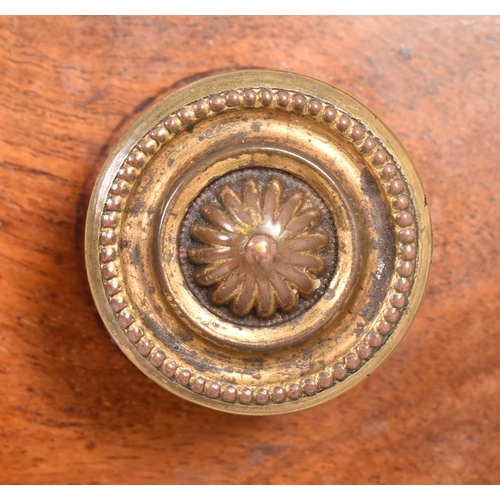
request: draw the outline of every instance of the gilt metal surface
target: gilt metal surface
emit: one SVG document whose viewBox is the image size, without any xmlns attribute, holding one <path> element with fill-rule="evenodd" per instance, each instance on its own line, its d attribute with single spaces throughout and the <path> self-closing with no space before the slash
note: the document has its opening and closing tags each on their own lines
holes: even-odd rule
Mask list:
<svg viewBox="0 0 500 500">
<path fill-rule="evenodd" d="M 430 263 L 431 227 L 422 187 L 408 155 L 393 134 L 363 105 L 337 88 L 303 76 L 279 71 L 238 71 L 198 81 L 160 101 L 129 130 L 108 158 L 96 183 L 87 219 L 86 254 L 89 279 L 97 307 L 116 343 L 141 370 L 165 388 L 189 400 L 224 411 L 253 414 L 281 413 L 307 407 L 334 397 L 360 381 L 385 359 L 407 331 L 422 297 Z"/>
</svg>

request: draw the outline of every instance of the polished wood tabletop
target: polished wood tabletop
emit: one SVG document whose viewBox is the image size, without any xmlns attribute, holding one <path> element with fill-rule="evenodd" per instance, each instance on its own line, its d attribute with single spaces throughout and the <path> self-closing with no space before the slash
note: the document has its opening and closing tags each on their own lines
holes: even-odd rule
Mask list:
<svg viewBox="0 0 500 500">
<path fill-rule="evenodd" d="M 500 146 L 500 17 L 223 17 L 2 17 L 0 26 L 0 483 L 331 484 L 454 484 L 500 483 Z M 403 142 L 420 174 L 431 211 L 434 235 L 433 262 L 427 291 L 415 321 L 396 351 L 369 378 L 336 399 L 302 412 L 270 417 L 246 417 L 216 412 L 179 399 L 141 374 L 110 341 L 93 303 L 86 276 L 83 254 L 84 215 L 94 180 L 112 146 L 142 112 L 173 90 L 206 74 L 251 67 L 294 71 L 328 82 L 355 96 L 375 112 Z"/>
</svg>

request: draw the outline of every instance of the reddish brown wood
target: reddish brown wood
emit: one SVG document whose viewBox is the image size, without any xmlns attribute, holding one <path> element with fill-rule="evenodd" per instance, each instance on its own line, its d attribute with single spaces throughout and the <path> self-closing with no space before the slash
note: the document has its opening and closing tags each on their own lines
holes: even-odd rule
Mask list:
<svg viewBox="0 0 500 500">
<path fill-rule="evenodd" d="M 499 131 L 500 127 L 500 18 L 491 17 L 350 17 L 10 18 L 0 18 L 0 464 L 0 483 L 498 483 L 500 479 L 500 265 L 498 256 L 500 169 Z M 428 292 L 416 320 L 400 347 L 370 378 L 336 400 L 296 414 L 255 418 L 221 414 L 180 400 L 149 381 L 110 343 L 91 299 L 83 265 L 82 226 L 87 197 L 93 181 L 110 148 L 133 120 L 179 82 L 195 75 L 225 68 L 250 66 L 295 71 L 327 81 L 351 93 L 377 113 L 402 140 L 414 160 L 426 189 L 434 223 L 435 251 Z"/>
</svg>

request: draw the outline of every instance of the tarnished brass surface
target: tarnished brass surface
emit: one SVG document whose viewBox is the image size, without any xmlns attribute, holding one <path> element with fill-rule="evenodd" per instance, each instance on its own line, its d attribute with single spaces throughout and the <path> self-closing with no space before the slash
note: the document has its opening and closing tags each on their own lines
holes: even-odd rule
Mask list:
<svg viewBox="0 0 500 500">
<path fill-rule="evenodd" d="M 159 101 L 128 131 L 106 161 L 93 192 L 87 221 L 86 254 L 89 279 L 98 310 L 118 346 L 144 373 L 179 396 L 223 411 L 253 414 L 281 413 L 308 407 L 338 395 L 365 377 L 388 356 L 408 329 L 422 297 L 430 264 L 431 226 L 422 187 L 411 162 L 398 140 L 369 110 L 347 94 L 324 83 L 297 74 L 254 70 L 233 72 L 199 81 Z"/>
</svg>

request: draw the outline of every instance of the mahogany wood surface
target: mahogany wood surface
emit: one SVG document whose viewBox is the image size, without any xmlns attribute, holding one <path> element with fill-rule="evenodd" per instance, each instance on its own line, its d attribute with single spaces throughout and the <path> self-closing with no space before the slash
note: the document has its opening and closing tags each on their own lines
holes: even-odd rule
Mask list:
<svg viewBox="0 0 500 500">
<path fill-rule="evenodd" d="M 23 17 L 0 17 L 0 483 L 187 483 L 430 484 L 496 483 L 500 481 L 500 263 L 499 255 L 500 211 L 500 18 L 492 17 L 294 17 Z M 145 110 L 171 90 L 200 75 L 245 66 L 300 72 L 338 86 L 366 104 L 395 132 L 410 153 L 426 189 L 434 230 L 434 254 L 427 294 L 408 334 L 388 360 L 365 381 L 331 402 L 297 413 L 271 417 L 246 417 L 220 413 L 186 402 L 167 392 L 141 374 L 110 342 L 91 298 L 83 261 L 84 213 L 95 176 L 118 137 Z"/>
</svg>

